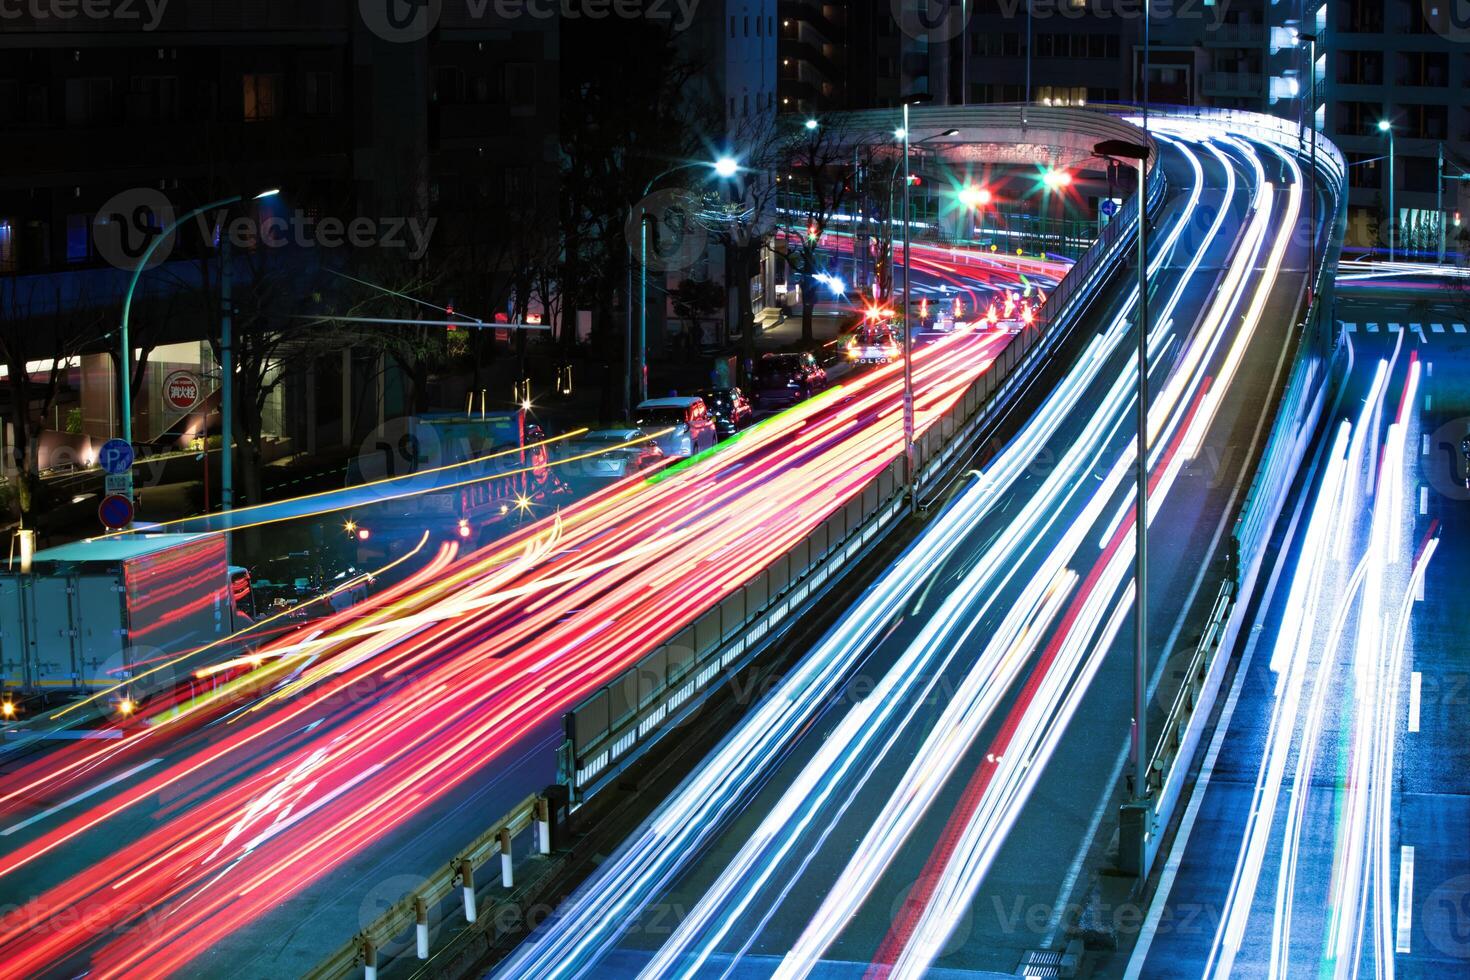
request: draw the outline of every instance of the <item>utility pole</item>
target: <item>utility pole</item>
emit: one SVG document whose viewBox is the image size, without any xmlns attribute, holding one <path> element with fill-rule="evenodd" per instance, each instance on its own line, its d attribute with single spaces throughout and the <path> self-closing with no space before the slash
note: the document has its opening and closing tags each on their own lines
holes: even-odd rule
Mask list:
<svg viewBox="0 0 1470 980">
<path fill-rule="evenodd" d="M 1138 287 L 1136 479 L 1135 522 L 1135 642 L 1133 660 L 1133 702 L 1134 720 L 1131 747 L 1134 778 L 1129 798 L 1122 810 L 1124 822 L 1120 844 L 1120 864 L 1127 873 L 1145 874 L 1147 840 L 1151 833 L 1152 806 L 1149 800 L 1147 725 L 1146 618 L 1148 483 L 1149 324 L 1146 207 L 1149 146 L 1121 140 L 1106 140 L 1094 146 L 1094 154 L 1105 159 L 1128 159 L 1137 164 L 1138 176 L 1136 199 L 1138 211 Z"/>
<path fill-rule="evenodd" d="M 903 211 L 903 301 L 902 306 L 903 356 L 903 427 L 907 505 L 910 514 L 916 510 L 916 479 L 913 441 L 915 430 L 912 366 L 912 343 L 909 318 L 910 294 L 910 161 L 909 102 L 905 101 L 903 107 L 903 160 L 904 180 L 902 200 Z"/>
<path fill-rule="evenodd" d="M 1436 208 L 1436 215 L 1439 228 L 1439 239 L 1437 253 L 1437 264 L 1443 265 L 1446 246 L 1446 223 L 1443 210 L 1443 179 L 1444 150 L 1443 141 L 1439 141 L 1437 151 Z"/>
</svg>

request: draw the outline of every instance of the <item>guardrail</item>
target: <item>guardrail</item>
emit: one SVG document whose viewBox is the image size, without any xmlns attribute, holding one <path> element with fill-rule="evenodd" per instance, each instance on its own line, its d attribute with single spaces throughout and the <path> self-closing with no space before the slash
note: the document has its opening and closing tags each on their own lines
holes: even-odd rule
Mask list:
<svg viewBox="0 0 1470 980">
<path fill-rule="evenodd" d="M 545 796 L 532 795 L 522 801 L 446 865 L 441 867 L 419 886 L 402 895 L 391 907 L 305 975 L 308 980 L 338 980 L 361 966 L 367 980 L 375 980 L 380 963 L 401 944 L 405 956 L 411 943 L 416 959 L 423 962 L 430 957 L 430 910 L 437 910 L 458 893 L 460 910 L 467 925 L 480 919 L 479 897 L 482 890 L 493 893 L 497 886 L 476 885 L 476 870 L 497 864 L 500 899 L 509 898 L 514 887 L 515 869 L 513 849 L 519 836 L 530 831 L 529 851 L 542 856 L 551 852 L 552 802 Z"/>
<path fill-rule="evenodd" d="M 559 754 L 559 778 L 577 803 L 600 789 L 693 711 L 780 635 L 780 628 L 810 608 L 894 526 L 903 508 L 902 453 L 895 445 L 895 459 L 831 513 L 808 537 L 680 630 L 627 671 L 573 708 L 565 717 L 566 739 Z M 1117 259 L 1128 249 L 1138 219 L 1135 197 L 1054 289 L 1035 325 L 1018 333 L 986 371 L 979 375 L 956 404 L 915 438 L 916 487 L 932 484 L 960 459 L 968 440 L 992 418 L 1011 393 L 1024 384 L 1101 287 Z M 1161 168 L 1152 169 L 1148 187 L 1148 206 L 1151 211 L 1161 206 L 1166 186 Z"/>
<path fill-rule="evenodd" d="M 1275 418 L 1232 526 L 1230 568 L 1222 578 L 1207 624 L 1161 729 L 1145 774 L 1150 796 L 1143 807 L 1125 803 L 1120 812 L 1120 865 L 1123 871 L 1146 879 L 1179 802 L 1188 769 L 1203 738 L 1205 725 L 1221 686 L 1249 603 L 1240 601 L 1252 594 L 1272 531 L 1284 507 L 1300 464 L 1316 433 L 1327 398 L 1340 378 L 1340 337 L 1322 329 L 1323 316 L 1331 320 L 1335 270 L 1346 228 L 1345 185 L 1346 166 L 1337 147 L 1318 135 L 1318 165 L 1332 192 L 1333 208 L 1326 244 L 1313 277 L 1314 288 L 1294 339 L 1296 354 Z M 1297 127 L 1287 121 L 1234 110 L 1182 110 L 1171 117 L 1209 118 L 1234 132 L 1252 134 L 1279 144 L 1301 142 Z"/>
</svg>

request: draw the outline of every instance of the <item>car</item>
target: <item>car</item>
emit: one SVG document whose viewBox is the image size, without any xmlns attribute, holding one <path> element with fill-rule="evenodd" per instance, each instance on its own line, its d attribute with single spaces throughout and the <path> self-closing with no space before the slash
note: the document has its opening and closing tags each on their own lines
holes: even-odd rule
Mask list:
<svg viewBox="0 0 1470 980">
<path fill-rule="evenodd" d="M 888 322 L 866 322 L 852 334 L 846 346 L 847 357 L 855 363 L 866 364 L 887 364 L 899 358 L 901 350 L 898 338 L 902 328 L 894 329 Z"/>
<path fill-rule="evenodd" d="M 659 465 L 666 456 L 654 441 L 644 439 L 645 433 L 638 428 L 615 428 L 588 432 L 565 444 L 564 458 L 577 460 L 568 465 L 567 476 L 593 480 L 616 480 L 635 474 Z"/>
<path fill-rule="evenodd" d="M 826 372 L 809 352 L 794 353 L 772 353 L 763 355 L 757 367 L 756 397 L 763 406 L 769 406 L 800 401 L 826 388 L 827 384 Z"/>
<path fill-rule="evenodd" d="M 745 426 L 752 419 L 753 411 L 749 401 L 739 387 L 722 387 L 709 390 L 702 394 L 710 413 L 715 421 L 717 433 L 721 439 L 728 438 Z"/>
<path fill-rule="evenodd" d="M 633 424 L 648 433 L 663 432 L 654 439 L 666 456 L 691 456 L 713 447 L 717 439 L 716 428 L 703 399 L 696 396 L 672 396 L 645 400 L 638 405 L 634 413 Z"/>
</svg>

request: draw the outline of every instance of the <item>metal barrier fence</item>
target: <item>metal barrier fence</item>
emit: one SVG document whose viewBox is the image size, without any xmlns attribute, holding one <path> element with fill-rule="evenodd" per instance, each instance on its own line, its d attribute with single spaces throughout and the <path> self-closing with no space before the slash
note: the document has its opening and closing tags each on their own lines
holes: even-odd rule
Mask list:
<svg viewBox="0 0 1470 980">
<path fill-rule="evenodd" d="M 1240 600 L 1251 595 L 1274 527 L 1286 503 L 1295 474 L 1317 430 L 1328 397 L 1338 380 L 1341 346 L 1330 328 L 1336 268 L 1346 228 L 1346 168 L 1340 151 L 1324 137 L 1318 137 L 1318 165 L 1332 194 L 1333 207 L 1328 236 L 1314 273 L 1311 300 L 1298 329 L 1294 362 L 1269 434 L 1235 518 L 1231 539 L 1232 568 L 1222 579 L 1208 622 L 1158 736 L 1147 770 L 1150 805 L 1146 814 L 1125 804 L 1121 815 L 1120 864 L 1124 871 L 1146 878 L 1181 796 L 1184 778 L 1199 745 L 1248 605 Z M 1301 142 L 1297 127 L 1287 121 L 1241 111 L 1200 109 L 1170 113 L 1173 118 L 1208 119 L 1231 130 L 1275 142 Z"/>
<path fill-rule="evenodd" d="M 698 616 L 628 670 L 565 715 L 566 738 L 559 755 L 559 777 L 577 802 L 598 791 L 778 637 L 780 627 L 812 606 L 893 527 L 904 506 L 901 449 L 895 445 L 896 459 L 832 512 L 814 531 L 764 570 Z M 1028 377 L 1099 290 L 1118 260 L 1128 251 L 1137 222 L 1137 200 L 1133 199 L 1054 289 L 1035 325 L 1018 333 L 949 411 L 915 437 L 916 485 L 931 483 L 957 460 L 968 441 Z M 1148 187 L 1148 208 L 1154 212 L 1161 204 L 1167 186 L 1161 168 L 1152 169 Z"/>
<path fill-rule="evenodd" d="M 520 834 L 531 832 L 530 851 L 542 855 L 551 853 L 551 803 L 547 798 L 533 795 L 522 801 L 450 862 L 436 871 L 419 886 L 402 895 L 387 910 L 305 975 L 308 980 L 338 980 L 361 966 L 367 980 L 375 980 L 381 960 L 407 956 L 411 942 L 414 958 L 422 962 L 430 957 L 430 917 L 458 891 L 460 908 L 466 924 L 474 924 L 481 916 L 475 871 L 497 863 L 498 881 L 504 897 L 513 889 L 515 872 L 513 849 Z"/>
</svg>

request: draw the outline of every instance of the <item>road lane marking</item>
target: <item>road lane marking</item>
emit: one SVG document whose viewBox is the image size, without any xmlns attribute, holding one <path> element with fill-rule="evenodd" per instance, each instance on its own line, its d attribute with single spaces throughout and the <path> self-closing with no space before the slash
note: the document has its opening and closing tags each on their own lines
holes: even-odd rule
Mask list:
<svg viewBox="0 0 1470 980">
<path fill-rule="evenodd" d="M 1366 325 L 1366 330 L 1370 333 L 1379 333 L 1379 327 L 1376 322 L 1368 322 Z"/>
<path fill-rule="evenodd" d="M 1408 732 L 1415 733 L 1420 731 L 1422 685 L 1422 673 L 1414 670 L 1411 674 L 1408 722 Z"/>
<path fill-rule="evenodd" d="M 1424 332 L 1421 324 L 1413 323 L 1410 326 L 1411 330 L 1416 334 L 1421 344 L 1427 344 L 1428 340 Z"/>
<path fill-rule="evenodd" d="M 1426 515 L 1428 502 L 1428 489 L 1427 485 L 1421 485 L 1419 495 L 1419 511 L 1420 515 Z"/>
<path fill-rule="evenodd" d="M 1444 333 L 1444 327 L 1442 323 L 1430 323 L 1430 330 L 1432 333 L 1439 334 Z"/>
<path fill-rule="evenodd" d="M 1401 845 L 1398 898 L 1397 930 L 1395 948 L 1396 953 L 1407 954 L 1411 952 L 1412 900 L 1413 892 L 1414 847 L 1407 845 Z"/>
<path fill-rule="evenodd" d="M 97 794 L 120 782 L 124 781 L 162 761 L 162 758 L 154 758 L 131 768 L 53 807 L 35 814 L 20 823 L 11 826 L 0 832 L 0 836 L 9 836 Z"/>
<path fill-rule="evenodd" d="M 1462 334 L 1466 333 L 1466 325 L 1462 323 L 1455 323 L 1452 325 L 1453 333 Z"/>
<path fill-rule="evenodd" d="M 1421 455 L 1429 455 L 1430 449 L 1430 435 L 1426 433 L 1422 435 L 1421 446 Z"/>
<path fill-rule="evenodd" d="M 1389 322 L 1387 325 L 1388 332 L 1395 333 L 1400 332 L 1402 328 L 1400 323 L 1396 322 Z"/>
</svg>

